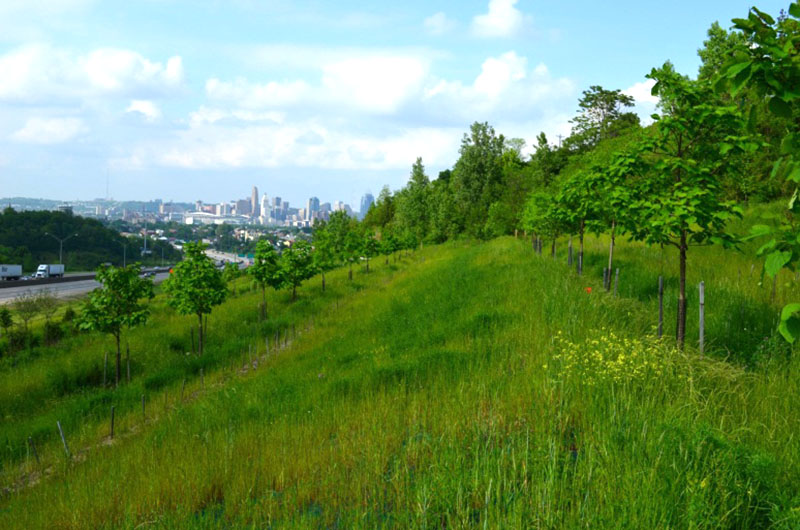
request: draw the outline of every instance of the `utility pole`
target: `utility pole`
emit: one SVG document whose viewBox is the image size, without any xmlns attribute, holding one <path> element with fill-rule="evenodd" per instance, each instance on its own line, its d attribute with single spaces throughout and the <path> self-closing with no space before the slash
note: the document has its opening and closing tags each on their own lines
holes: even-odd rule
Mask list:
<svg viewBox="0 0 800 530">
<path fill-rule="evenodd" d="M 559 141 L 559 145 L 558 143 L 559 150 L 562 146 L 562 141 L 563 135 L 559 134 L 558 133 L 557 137 Z"/>
<path fill-rule="evenodd" d="M 53 238 L 59 242 L 59 264 L 63 264 L 63 243 L 69 239 L 78 235 L 77 233 L 71 234 L 64 238 L 63 239 L 49 233 L 44 234 Z"/>
</svg>

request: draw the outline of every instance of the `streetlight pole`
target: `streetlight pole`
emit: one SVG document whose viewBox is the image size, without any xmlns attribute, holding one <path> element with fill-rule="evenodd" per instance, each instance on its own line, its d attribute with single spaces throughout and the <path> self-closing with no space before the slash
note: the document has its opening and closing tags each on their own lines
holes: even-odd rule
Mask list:
<svg viewBox="0 0 800 530">
<path fill-rule="evenodd" d="M 59 264 L 63 264 L 63 243 L 72 237 L 78 236 L 78 233 L 71 234 L 64 238 L 63 239 L 49 233 L 44 234 L 53 238 L 59 242 Z"/>
<path fill-rule="evenodd" d="M 123 243 L 118 241 L 118 245 L 119 243 L 122 247 L 123 245 L 123 268 L 126 267 L 126 259 L 127 243 Z"/>
</svg>

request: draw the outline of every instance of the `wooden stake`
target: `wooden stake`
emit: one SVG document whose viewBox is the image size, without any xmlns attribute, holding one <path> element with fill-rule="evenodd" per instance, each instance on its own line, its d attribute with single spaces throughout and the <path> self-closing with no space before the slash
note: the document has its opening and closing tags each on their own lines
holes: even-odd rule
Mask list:
<svg viewBox="0 0 800 530">
<path fill-rule="evenodd" d="M 568 266 L 572 267 L 573 263 L 573 251 L 572 236 L 569 237 L 568 248 Z"/>
<path fill-rule="evenodd" d="M 659 276 L 658 287 L 658 294 L 659 308 L 658 323 L 657 334 L 659 339 L 663 336 L 663 291 L 664 293 L 663 284 L 663 276 Z"/>
<path fill-rule="evenodd" d="M 184 397 L 184 393 L 187 380 L 185 377 L 183 380 L 180 398 L 181 402 L 183 401 Z"/>
<path fill-rule="evenodd" d="M 40 461 L 38 453 L 36 449 L 36 447 L 32 439 L 32 437 L 29 437 L 28 440 L 29 446 L 35 458 L 37 465 L 40 465 Z"/>
<path fill-rule="evenodd" d="M 103 387 L 104 389 L 107 385 L 107 379 L 108 357 L 108 352 L 106 349 L 104 358 L 103 377 Z"/>
<path fill-rule="evenodd" d="M 71 455 L 64 435 L 63 430 L 60 424 L 60 421 L 57 421 L 57 425 L 62 442 L 67 458 L 70 459 Z"/>
<path fill-rule="evenodd" d="M 699 350 L 702 356 L 704 352 L 704 324 L 705 318 L 704 311 L 705 299 L 704 301 L 705 293 L 704 283 L 702 280 L 699 285 Z"/>
<path fill-rule="evenodd" d="M 113 439 L 114 437 L 114 433 L 115 413 L 115 408 L 112 404 L 111 408 L 110 427 L 110 438 Z"/>
<path fill-rule="evenodd" d="M 614 297 L 617 297 L 618 289 L 618 285 L 620 269 L 616 268 L 615 274 L 614 287 Z"/>
</svg>

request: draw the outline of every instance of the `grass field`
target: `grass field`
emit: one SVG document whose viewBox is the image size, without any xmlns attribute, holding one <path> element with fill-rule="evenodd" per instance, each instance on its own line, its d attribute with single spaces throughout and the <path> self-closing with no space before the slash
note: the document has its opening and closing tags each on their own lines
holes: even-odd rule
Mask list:
<svg viewBox="0 0 800 530">
<path fill-rule="evenodd" d="M 0 373 L 1 431 L 4 493 L 0 501 L 0 528 L 746 528 L 800 528 L 800 362 L 773 332 L 778 309 L 784 301 L 800 299 L 793 277 L 781 277 L 772 296 L 772 284 L 758 286 L 759 271 L 749 254 L 706 248 L 690 250 L 690 284 L 706 281 L 708 355 L 673 350 L 669 338 L 674 332 L 675 255 L 624 243 L 618 247 L 619 298 L 603 292 L 600 283 L 606 240 L 589 238 L 584 278 L 566 269 L 563 241 L 557 259 L 534 256 L 527 241 L 503 238 L 484 244 L 458 242 L 424 249 L 390 267 L 376 261 L 370 274 L 358 274 L 351 285 L 342 270 L 328 276 L 329 292 L 321 294 L 318 279 L 310 281 L 293 305 L 284 292 L 270 298 L 271 319 L 257 322 L 257 292 L 235 297 L 211 316 L 208 350 L 203 359 L 188 355 L 190 318 L 173 316 L 158 299 L 152 324 L 130 335 L 134 380 L 115 391 L 98 388 L 105 336 L 73 337 L 58 355 L 42 356 Z M 662 273 L 667 281 L 665 340 L 655 340 L 657 278 Z M 264 339 L 293 328 L 298 332 L 286 347 L 266 355 Z M 696 341 L 696 290 L 691 289 L 688 342 Z M 54 427 L 60 420 L 75 456 L 68 462 Z M 117 438 L 107 439 L 109 406 L 117 407 Z M 38 440 L 39 464 L 25 444 L 28 435 Z M 140 410 L 143 393 L 148 401 L 145 417 Z M 256 368 L 246 352 L 255 348 Z"/>
</svg>

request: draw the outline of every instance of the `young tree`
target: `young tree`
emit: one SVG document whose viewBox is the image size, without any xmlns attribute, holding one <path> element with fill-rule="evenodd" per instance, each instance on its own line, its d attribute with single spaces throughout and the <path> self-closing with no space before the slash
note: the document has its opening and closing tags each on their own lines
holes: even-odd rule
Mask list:
<svg viewBox="0 0 800 530">
<path fill-rule="evenodd" d="M 0 326 L 3 330 L 3 334 L 6 335 L 8 334 L 8 330 L 13 324 L 13 317 L 11 313 L 8 308 L 2 307 L 0 310 Z"/>
<path fill-rule="evenodd" d="M 577 233 L 579 239 L 578 262 L 578 273 L 582 274 L 584 251 L 584 238 L 588 226 L 599 217 L 597 195 L 590 185 L 592 177 L 590 171 L 579 171 L 566 178 L 562 184 L 556 196 L 556 202 L 564 206 L 561 210 L 564 223 L 571 229 L 572 233 Z"/>
<path fill-rule="evenodd" d="M 684 346 L 686 319 L 686 270 L 688 249 L 692 245 L 722 244 L 728 246 L 736 241 L 725 230 L 728 220 L 741 215 L 741 209 L 733 203 L 721 199 L 720 180 L 725 173 L 736 168 L 725 162 L 731 152 L 750 147 L 741 135 L 745 127 L 735 106 L 722 106 L 706 81 L 692 81 L 678 74 L 668 63 L 660 69 L 654 69 L 648 77 L 656 82 L 652 90 L 660 98 L 662 113 L 656 121 L 654 137 L 646 139 L 635 161 L 646 163 L 649 167 L 646 177 L 640 180 L 637 196 L 629 210 L 634 217 L 628 226 L 633 238 L 649 243 L 675 246 L 679 254 L 679 289 L 677 339 L 679 347 Z M 617 160 L 621 167 L 631 162 L 630 155 Z"/>
<path fill-rule="evenodd" d="M 307 241 L 303 239 L 297 239 L 291 246 L 283 251 L 281 262 L 282 276 L 286 285 L 292 287 L 292 301 L 296 300 L 296 288 L 305 280 L 313 276 L 315 270 L 311 247 Z"/>
<path fill-rule="evenodd" d="M 333 269 L 337 263 L 333 235 L 324 221 L 319 221 L 314 225 L 313 240 L 313 253 L 315 268 L 320 271 L 322 280 L 322 290 L 324 293 L 326 286 L 326 280 L 325 275 L 326 271 Z"/>
<path fill-rule="evenodd" d="M 363 246 L 363 238 L 359 235 L 357 231 L 353 229 L 346 233 L 342 254 L 349 267 L 348 275 L 351 282 L 353 278 L 353 270 L 352 272 L 353 263 L 357 261 L 362 254 Z"/>
<path fill-rule="evenodd" d="M 363 254 L 366 259 L 366 272 L 369 273 L 370 259 L 378 255 L 379 251 L 379 243 L 371 232 L 367 231 L 364 235 L 362 246 Z"/>
<path fill-rule="evenodd" d="M 196 315 L 198 319 L 198 352 L 202 356 L 205 341 L 204 324 L 204 315 L 210 314 L 214 306 L 222 304 L 228 293 L 227 286 L 220 271 L 216 268 L 212 260 L 205 253 L 206 246 L 201 243 L 186 243 L 184 246 L 185 258 L 173 268 L 172 274 L 164 283 L 164 290 L 168 297 L 168 304 L 176 309 L 180 315 Z"/>
<path fill-rule="evenodd" d="M 530 195 L 526 203 L 522 218 L 522 224 L 524 229 L 530 231 L 533 235 L 551 239 L 551 256 L 555 257 L 555 250 L 556 240 L 565 228 L 562 217 L 559 211 L 559 206 L 555 204 L 553 195 L 543 191 L 539 191 Z"/>
<path fill-rule="evenodd" d="M 276 289 L 280 288 L 282 283 L 280 259 L 272 244 L 266 239 L 262 239 L 257 242 L 254 257 L 254 263 L 247 270 L 248 274 L 256 281 L 260 288 L 262 293 L 262 299 L 260 315 L 262 319 L 267 319 L 267 306 L 266 289 L 268 286 Z"/>
<path fill-rule="evenodd" d="M 121 337 L 124 329 L 134 327 L 145 323 L 149 315 L 149 308 L 141 301 L 153 298 L 153 284 L 151 279 L 140 277 L 142 267 L 138 263 L 124 267 L 102 267 L 97 271 L 96 280 L 102 284 L 102 288 L 97 288 L 89 294 L 83 306 L 79 322 L 79 329 L 92 330 L 110 334 L 115 338 L 116 352 L 116 362 L 115 385 L 118 386 L 121 378 Z"/>
<path fill-rule="evenodd" d="M 24 333 L 27 335 L 29 331 L 29 322 L 39 314 L 42 308 L 36 293 L 29 291 L 27 291 L 14 298 L 11 304 L 14 311 L 23 324 Z"/>
</svg>

